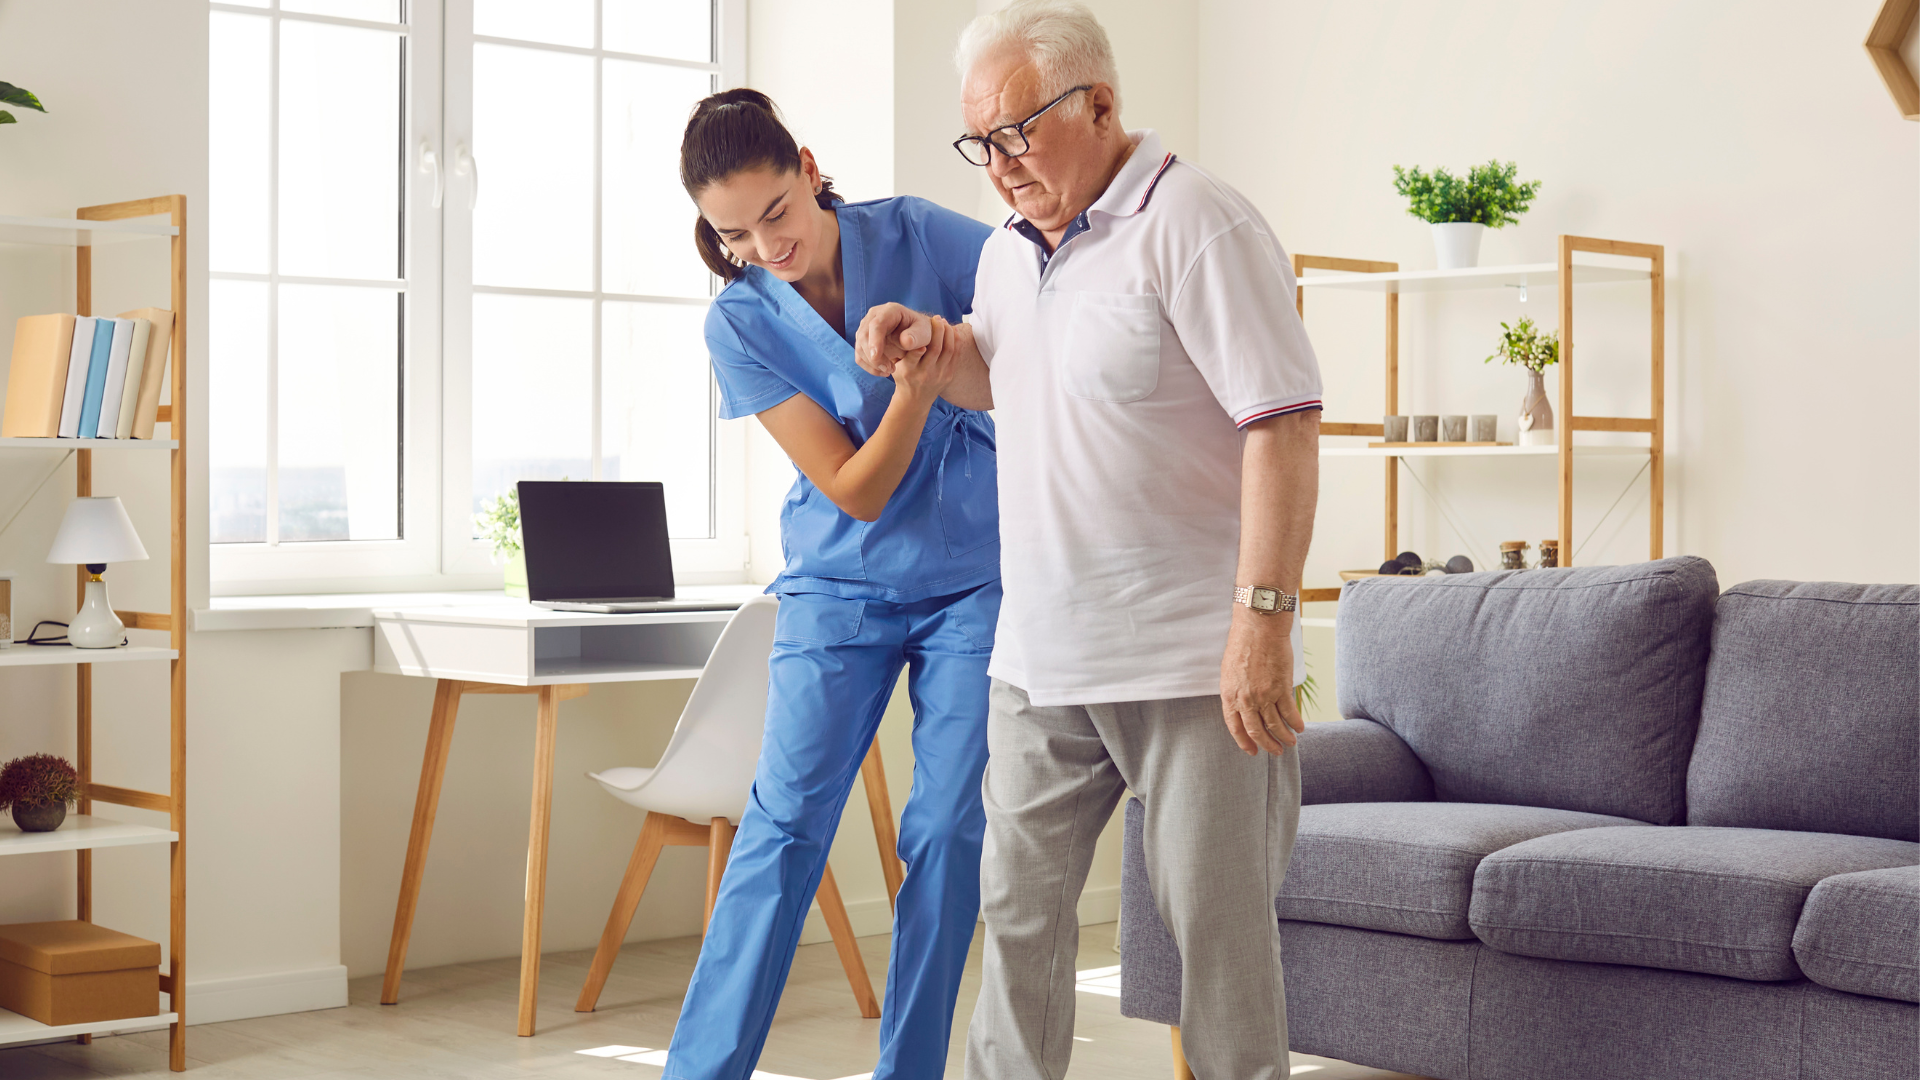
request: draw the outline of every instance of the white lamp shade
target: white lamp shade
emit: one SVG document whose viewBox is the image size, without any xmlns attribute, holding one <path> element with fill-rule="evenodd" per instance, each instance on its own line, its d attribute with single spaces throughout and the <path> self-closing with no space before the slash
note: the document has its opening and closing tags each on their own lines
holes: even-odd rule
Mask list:
<svg viewBox="0 0 1920 1080">
<path fill-rule="evenodd" d="M 76 497 L 69 505 L 47 558 L 48 563 L 75 564 L 99 564 L 143 560 L 149 558 L 118 496 Z"/>
</svg>

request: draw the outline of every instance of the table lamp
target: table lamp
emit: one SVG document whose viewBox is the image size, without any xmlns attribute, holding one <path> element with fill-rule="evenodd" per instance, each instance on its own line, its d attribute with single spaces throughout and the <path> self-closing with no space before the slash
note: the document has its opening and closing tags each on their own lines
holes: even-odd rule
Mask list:
<svg viewBox="0 0 1920 1080">
<path fill-rule="evenodd" d="M 76 497 L 68 507 L 47 559 L 49 563 L 84 564 L 91 575 L 86 585 L 84 601 L 68 626 L 68 643 L 78 648 L 114 648 L 120 645 L 124 637 L 124 624 L 113 612 L 102 575 L 108 563 L 149 558 L 118 496 Z"/>
</svg>

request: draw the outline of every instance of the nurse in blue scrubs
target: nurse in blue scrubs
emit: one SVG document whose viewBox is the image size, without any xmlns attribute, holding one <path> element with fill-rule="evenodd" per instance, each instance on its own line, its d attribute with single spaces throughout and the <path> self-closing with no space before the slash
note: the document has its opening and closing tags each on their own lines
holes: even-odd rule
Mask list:
<svg viewBox="0 0 1920 1080">
<path fill-rule="evenodd" d="M 726 419 L 755 414 L 799 468 L 781 518 L 786 567 L 768 591 L 780 594 L 764 743 L 753 787 L 672 1041 L 665 1073 L 668 1080 L 747 1080 L 759 1057 L 848 794 L 904 665 L 914 714 L 915 773 L 898 838 L 907 874 L 897 899 L 875 1079 L 943 1077 L 956 993 L 978 914 L 989 658 L 1000 599 L 994 430 L 988 415 L 956 407 L 954 324 L 970 309 L 979 254 L 989 227 L 910 196 L 845 204 L 759 92 L 737 88 L 702 100 L 685 130 L 681 180 L 700 208 L 695 237 L 704 262 L 727 282 L 707 315 L 706 334 Z M 934 314 L 929 340 L 891 380 L 872 377 L 856 366 L 852 336 L 868 308 L 890 300 Z"/>
</svg>

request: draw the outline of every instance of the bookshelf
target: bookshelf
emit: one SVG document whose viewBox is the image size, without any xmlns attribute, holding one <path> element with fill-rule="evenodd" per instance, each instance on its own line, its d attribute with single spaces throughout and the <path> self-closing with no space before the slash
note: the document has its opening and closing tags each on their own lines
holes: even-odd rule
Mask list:
<svg viewBox="0 0 1920 1080">
<path fill-rule="evenodd" d="M 1296 284 L 1296 307 L 1304 319 L 1306 293 L 1319 288 L 1382 293 L 1385 307 L 1384 415 L 1399 415 L 1399 298 L 1402 293 L 1537 287 L 1555 292 L 1559 322 L 1559 388 L 1555 405 L 1556 443 L 1545 446 L 1394 445 L 1385 447 L 1322 445 L 1321 457 L 1377 457 L 1384 460 L 1383 561 L 1394 559 L 1399 550 L 1398 472 L 1402 458 L 1443 457 L 1554 458 L 1558 483 L 1557 520 L 1561 566 L 1571 566 L 1576 544 L 1573 531 L 1574 459 L 1624 455 L 1650 458 L 1648 559 L 1661 558 L 1663 541 L 1664 484 L 1664 343 L 1665 323 L 1664 246 L 1561 234 L 1555 262 L 1431 271 L 1401 271 L 1396 263 L 1309 255 L 1292 255 Z M 1574 406 L 1574 300 L 1578 285 L 1642 281 L 1648 285 L 1651 317 L 1648 361 L 1651 401 L 1650 417 L 1577 416 Z M 1576 445 L 1574 435 L 1581 431 L 1623 432 L 1648 436 L 1646 445 Z M 1321 436 L 1384 436 L 1382 423 L 1322 421 Z M 1301 602 L 1338 601 L 1339 587 L 1302 588 Z M 1580 253 L 1643 261 L 1645 265 L 1624 266 L 1577 260 Z"/>
<path fill-rule="evenodd" d="M 27 835 L 0 821 L 0 856 L 74 850 L 77 864 L 77 919 L 92 921 L 94 848 L 163 843 L 169 846 L 169 931 L 165 965 L 155 990 L 169 999 L 155 1016 L 52 1027 L 0 1009 L 0 1045 L 73 1037 L 85 1044 L 98 1034 L 169 1028 L 169 1068 L 185 1071 L 185 897 L 186 633 L 188 616 L 186 586 L 187 228 L 185 195 L 167 196 L 80 208 L 73 219 L 0 217 L 0 243 L 69 246 L 75 250 L 76 315 L 92 315 L 92 246 L 97 243 L 166 240 L 170 246 L 170 304 L 173 315 L 169 404 L 160 405 L 157 422 L 169 424 L 168 440 L 0 438 L 0 462 L 8 451 L 59 449 L 76 452 L 76 496 L 91 496 L 94 452 L 169 453 L 169 611 L 161 612 L 115 611 L 130 631 L 166 631 L 170 647 L 134 645 L 106 651 L 22 646 L 0 652 L 0 666 L 71 665 L 76 677 L 76 767 L 81 784 L 78 811 L 53 833 Z M 163 662 L 169 664 L 169 788 L 165 794 L 96 783 L 93 774 L 93 669 L 98 663 Z M 93 815 L 95 802 L 168 814 L 167 829 L 121 822 Z M 83 599 L 86 574 L 76 567 L 76 605 Z M 144 220 L 166 216 L 166 224 Z"/>
</svg>

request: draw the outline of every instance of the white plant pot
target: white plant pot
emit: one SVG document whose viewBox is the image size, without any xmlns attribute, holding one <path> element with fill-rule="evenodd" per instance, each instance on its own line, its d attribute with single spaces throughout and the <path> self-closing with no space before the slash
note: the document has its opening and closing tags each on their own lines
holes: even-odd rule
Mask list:
<svg viewBox="0 0 1920 1080">
<path fill-rule="evenodd" d="M 1431 225 L 1436 252 L 1438 268 L 1442 270 L 1451 270 L 1477 267 L 1480 244 L 1487 227 L 1483 224 L 1467 222 L 1437 223 Z"/>
</svg>

